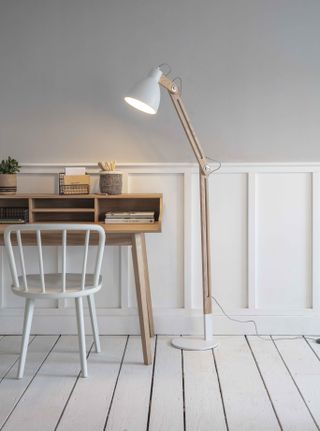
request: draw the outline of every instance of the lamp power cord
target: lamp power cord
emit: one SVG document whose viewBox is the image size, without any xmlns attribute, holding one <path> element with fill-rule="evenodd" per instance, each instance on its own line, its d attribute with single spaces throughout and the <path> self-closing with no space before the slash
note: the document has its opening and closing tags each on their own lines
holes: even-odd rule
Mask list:
<svg viewBox="0 0 320 431">
<path fill-rule="evenodd" d="M 209 167 L 211 166 L 206 166 L 206 167 L 208 170 L 209 175 L 210 175 L 219 170 L 220 170 L 221 166 L 222 166 L 222 162 L 216 159 L 212 158 L 208 156 L 206 156 L 206 159 L 218 164 L 218 167 L 214 168 Z"/>
<path fill-rule="evenodd" d="M 217 299 L 213 296 L 210 297 L 214 300 L 214 301 L 225 317 L 229 320 L 237 323 L 246 324 L 251 324 L 254 326 L 255 334 L 257 337 L 264 341 L 280 341 L 287 340 L 291 341 L 292 340 L 300 339 L 303 337 L 301 336 L 285 337 L 281 337 L 271 338 L 267 336 L 263 336 L 259 333 L 258 328 L 256 321 L 252 319 L 244 320 L 237 319 L 232 317 L 226 313 L 224 309 Z M 303 338 L 314 341 L 318 344 L 320 344 L 320 338 L 306 336 Z"/>
</svg>

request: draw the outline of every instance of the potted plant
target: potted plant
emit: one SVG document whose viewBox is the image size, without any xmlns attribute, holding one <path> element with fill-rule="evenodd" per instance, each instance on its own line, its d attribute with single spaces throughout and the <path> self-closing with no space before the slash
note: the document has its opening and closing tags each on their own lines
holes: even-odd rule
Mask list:
<svg viewBox="0 0 320 431">
<path fill-rule="evenodd" d="M 99 187 L 100 185 L 100 192 L 112 195 L 121 194 L 122 190 L 122 173 L 116 170 L 116 164 L 115 160 L 110 162 L 99 162 L 98 164 L 101 169 L 100 176 Z"/>
<path fill-rule="evenodd" d="M 0 164 L 0 194 L 15 194 L 17 190 L 17 178 L 16 173 L 20 171 L 20 167 L 17 161 L 9 156 L 6 160 L 2 160 Z"/>
</svg>

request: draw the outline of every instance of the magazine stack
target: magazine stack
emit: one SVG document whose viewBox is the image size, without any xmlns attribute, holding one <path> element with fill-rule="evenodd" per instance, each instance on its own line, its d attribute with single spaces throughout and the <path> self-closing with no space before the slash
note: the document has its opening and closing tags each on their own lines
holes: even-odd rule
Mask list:
<svg viewBox="0 0 320 431">
<path fill-rule="evenodd" d="M 110 211 L 105 214 L 105 224 L 130 223 L 155 223 L 155 213 L 152 211 L 130 211 L 126 212 L 122 211 L 116 211 L 114 212 Z"/>
</svg>

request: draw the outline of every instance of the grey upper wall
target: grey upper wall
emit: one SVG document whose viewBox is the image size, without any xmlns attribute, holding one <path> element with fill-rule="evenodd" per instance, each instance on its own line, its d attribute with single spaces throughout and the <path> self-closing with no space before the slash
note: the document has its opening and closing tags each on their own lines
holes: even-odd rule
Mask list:
<svg viewBox="0 0 320 431">
<path fill-rule="evenodd" d="M 0 0 L 0 157 L 11 155 L 18 157 L 21 162 L 76 162 L 115 159 L 122 162 L 149 161 L 193 161 L 193 156 L 183 134 L 168 96 L 162 90 L 162 102 L 157 116 L 147 116 L 129 107 L 122 101 L 126 91 L 155 65 L 166 62 L 172 66 L 173 76 L 183 77 L 183 97 L 194 126 L 207 154 L 224 161 L 320 161 L 320 0 L 19 0 Z"/>
</svg>

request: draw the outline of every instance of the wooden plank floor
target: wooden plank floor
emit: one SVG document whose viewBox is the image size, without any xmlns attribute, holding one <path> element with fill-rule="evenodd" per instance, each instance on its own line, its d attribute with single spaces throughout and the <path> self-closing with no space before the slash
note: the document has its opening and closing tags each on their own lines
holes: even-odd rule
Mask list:
<svg viewBox="0 0 320 431">
<path fill-rule="evenodd" d="M 279 341 L 277 337 L 266 337 L 268 342 L 254 336 L 216 336 L 219 347 L 213 351 L 199 352 L 182 352 L 171 347 L 169 337 L 159 336 L 155 338 L 152 345 L 154 361 L 152 366 L 143 366 L 140 338 L 135 336 L 101 336 L 102 353 L 95 353 L 91 337 L 87 338 L 89 378 L 85 379 L 80 377 L 77 336 L 33 336 L 30 341 L 25 374 L 22 380 L 15 379 L 17 369 L 20 336 L 0 336 L 0 429 L 7 431 L 52 431 L 56 430 L 99 431 L 105 430 L 122 431 L 199 431 L 259 431 L 263 430 L 312 431 L 320 430 L 320 345 L 309 339 L 303 338 Z"/>
</svg>

